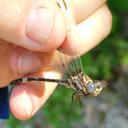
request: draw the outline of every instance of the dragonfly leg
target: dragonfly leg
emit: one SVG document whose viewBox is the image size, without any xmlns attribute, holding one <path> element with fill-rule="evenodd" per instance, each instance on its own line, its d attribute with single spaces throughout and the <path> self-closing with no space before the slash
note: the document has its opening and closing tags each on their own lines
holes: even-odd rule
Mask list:
<svg viewBox="0 0 128 128">
<path fill-rule="evenodd" d="M 77 99 L 79 103 L 79 104 L 81 108 L 82 103 L 81 105 L 81 101 L 80 96 L 84 95 L 80 92 L 77 91 L 72 94 L 72 99 L 71 106 L 74 102 L 76 98 Z"/>
</svg>

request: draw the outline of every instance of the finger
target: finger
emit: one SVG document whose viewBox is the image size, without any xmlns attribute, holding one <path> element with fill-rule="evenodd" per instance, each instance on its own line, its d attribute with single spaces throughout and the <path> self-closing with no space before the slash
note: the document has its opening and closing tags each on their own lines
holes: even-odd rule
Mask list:
<svg viewBox="0 0 128 128">
<path fill-rule="evenodd" d="M 10 78 L 14 78 L 18 76 L 17 75 L 13 73 L 12 69 L 11 71 L 10 62 L 10 56 L 13 50 L 11 45 L 8 43 L 1 40 L 0 41 L 0 73 L 1 71 L 0 76 L 0 87 L 2 87 L 6 86 L 6 84 L 12 79 Z"/>
<path fill-rule="evenodd" d="M 23 120 L 29 119 L 31 117 L 37 112 L 46 101 L 48 98 L 52 93 L 56 87 L 56 83 L 46 83 L 48 82 L 43 83 L 39 82 L 41 83 L 35 83 L 21 84 L 15 87 L 12 91 L 10 98 L 10 108 L 13 115 L 17 118 Z M 38 76 L 48 78 L 60 78 L 61 74 L 59 72 L 53 71 L 49 71 L 51 72 L 44 72 L 42 76 L 42 74 L 38 74 Z"/>
<path fill-rule="evenodd" d="M 61 11 L 58 8 L 55 1 L 47 0 L 41 0 L 35 1 L 31 0 L 17 1 L 19 0 L 12 1 L 14 2 L 10 1 L 1 0 L 0 3 L 0 15 L 1 13 L 0 20 L 0 39 L 4 40 L 34 51 L 51 51 L 56 48 L 58 48 L 63 41 L 65 37 L 66 29 L 65 25 L 65 21 Z"/>
<path fill-rule="evenodd" d="M 18 47 L 7 42 L 0 40 L 0 58 L 1 62 L 0 63 L 0 87 L 2 87 L 6 86 L 13 80 L 17 78 L 22 77 L 26 74 L 35 73 L 35 72 L 53 69 L 61 64 L 60 59 L 59 60 L 57 53 L 56 55 L 56 51 L 50 52 L 33 52 L 28 50 L 21 47 Z"/>
<path fill-rule="evenodd" d="M 101 7 L 94 13 L 85 20 L 77 25 L 75 29 L 74 27 L 72 31 L 68 33 L 67 38 L 64 42 L 60 48 L 62 52 L 72 55 L 75 53 L 76 54 L 82 54 L 88 51 L 94 47 L 98 44 L 109 34 L 111 29 L 112 19 L 111 14 L 107 6 L 105 5 L 104 5 Z M 75 52 L 74 50 L 75 48 Z"/>
<path fill-rule="evenodd" d="M 93 2 L 89 0 L 75 0 L 74 3 L 74 7 L 76 22 L 78 23 L 84 20 L 89 16 L 99 9 L 101 6 L 105 4 L 106 0 L 93 0 Z"/>
</svg>

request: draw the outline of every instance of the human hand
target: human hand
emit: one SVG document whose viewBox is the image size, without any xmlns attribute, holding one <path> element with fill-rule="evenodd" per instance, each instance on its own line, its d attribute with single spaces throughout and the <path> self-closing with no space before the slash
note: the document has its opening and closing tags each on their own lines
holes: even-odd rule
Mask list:
<svg viewBox="0 0 128 128">
<path fill-rule="evenodd" d="M 54 50 L 59 48 L 65 53 L 71 54 L 72 49 L 69 48 L 70 43 L 66 41 L 66 25 L 65 18 L 63 14 L 57 5 L 55 1 L 45 0 L 34 1 L 30 0 L 22 1 L 15 1 L 11 2 L 2 0 L 0 3 L 1 7 L 0 12 L 1 13 L 0 22 L 1 29 L 0 30 L 0 60 L 1 58 L 0 67 L 1 72 L 0 77 L 1 78 L 0 85 L 2 87 L 8 84 L 12 80 L 20 77 L 27 74 L 34 76 L 52 77 L 53 76 L 58 78 L 61 77 L 61 73 L 53 69 L 56 65 L 56 61 L 53 56 L 54 56 Z M 76 46 L 76 48 L 81 54 L 87 52 L 99 43 L 109 34 L 111 27 L 111 15 L 105 3 L 105 0 L 94 0 L 92 4 L 89 0 L 76 0 L 73 6 L 75 15 L 75 19 L 77 24 L 75 28 L 80 37 L 82 41 L 78 40 L 74 46 Z M 56 84 L 52 83 L 28 83 L 24 84 L 20 84 L 14 88 L 10 97 L 10 107 L 13 114 L 16 118 L 24 120 L 27 119 L 34 115 L 38 110 L 46 101 L 52 93 L 56 86 Z M 47 8 L 51 9 L 50 10 L 50 14 L 48 12 Z M 46 70 L 49 66 L 51 70 Z M 48 16 L 51 14 L 51 17 Z M 44 67 L 46 67 L 45 71 Z M 48 22 L 51 21 L 51 23 Z"/>
</svg>

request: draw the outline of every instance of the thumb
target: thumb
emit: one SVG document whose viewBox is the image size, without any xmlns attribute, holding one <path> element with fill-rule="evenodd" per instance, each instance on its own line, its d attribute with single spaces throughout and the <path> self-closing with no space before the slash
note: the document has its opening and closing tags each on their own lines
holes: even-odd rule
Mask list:
<svg viewBox="0 0 128 128">
<path fill-rule="evenodd" d="M 13 1 L 14 2 L 10 1 L 1 0 L 0 3 L 0 30 L 0 39 L 10 42 L 33 51 L 50 51 L 54 49 L 59 47 L 64 40 L 66 31 L 65 27 L 64 18 L 61 12 L 57 7 L 55 1 L 47 0 L 40 0 L 36 1 L 30 0 L 25 0 L 21 1 L 17 0 Z"/>
</svg>

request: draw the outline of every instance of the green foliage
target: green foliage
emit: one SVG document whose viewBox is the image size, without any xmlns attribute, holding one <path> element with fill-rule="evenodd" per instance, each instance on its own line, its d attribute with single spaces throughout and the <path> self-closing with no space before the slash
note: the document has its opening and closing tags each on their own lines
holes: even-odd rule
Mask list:
<svg viewBox="0 0 128 128">
<path fill-rule="evenodd" d="M 114 38 L 110 37 L 105 40 L 105 41 L 92 51 L 93 52 L 88 53 L 82 57 L 82 59 L 84 70 L 86 73 L 98 78 L 109 80 L 113 78 L 116 74 L 113 74 L 113 71 L 117 70 L 120 71 L 120 67 L 124 64 L 128 64 L 128 54 L 126 54 L 128 50 L 128 42 L 120 38 Z"/>
<path fill-rule="evenodd" d="M 10 115 L 10 119 L 8 120 L 9 126 L 8 124 L 7 128 L 21 128 L 19 124 L 20 124 L 20 121 L 16 119 L 11 116 Z"/>
<path fill-rule="evenodd" d="M 110 2 L 110 7 L 113 9 L 111 10 L 115 9 L 117 11 L 128 11 L 128 0 L 121 0 L 123 1 L 119 0 L 108 0 L 109 4 Z"/>
<path fill-rule="evenodd" d="M 53 127 L 51 128 L 66 128 L 64 127 L 68 128 L 72 127 L 73 124 L 74 126 L 74 122 L 81 122 L 82 120 L 80 119 L 81 113 L 81 109 L 79 105 L 75 103 L 71 105 L 71 100 L 72 92 L 69 88 L 69 90 L 64 88 L 65 87 L 58 87 L 58 88 L 54 94 L 53 95 L 48 102 L 49 102 L 45 107 L 44 111 L 42 112 L 44 112 L 44 116 L 48 117 L 47 118 L 47 122 L 48 120 L 50 123 L 51 124 L 55 124 L 51 126 Z"/>
</svg>

